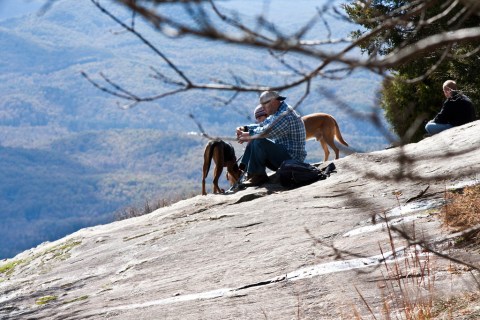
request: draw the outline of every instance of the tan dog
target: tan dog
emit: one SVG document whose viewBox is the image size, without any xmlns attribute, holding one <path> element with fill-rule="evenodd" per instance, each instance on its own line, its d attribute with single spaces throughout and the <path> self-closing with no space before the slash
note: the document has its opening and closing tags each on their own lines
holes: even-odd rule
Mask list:
<svg viewBox="0 0 480 320">
<path fill-rule="evenodd" d="M 334 150 L 335 154 L 335 159 L 339 159 L 339 150 L 336 146 L 334 142 L 335 136 L 339 142 L 348 147 L 347 141 L 346 143 L 342 136 L 340 132 L 339 127 L 334 117 L 328 114 L 322 113 L 315 113 L 309 115 L 303 116 L 302 119 L 305 125 L 306 133 L 306 139 L 316 138 L 317 141 L 319 141 L 324 151 L 324 162 L 327 161 L 330 153 L 328 149 L 327 144 Z"/>
<path fill-rule="evenodd" d="M 210 140 L 205 147 L 204 158 L 202 184 L 202 195 L 207 195 L 205 184 L 210 167 L 212 158 L 213 158 L 215 165 L 213 183 L 213 193 L 225 193 L 224 189 L 219 188 L 218 183 L 219 178 L 223 170 L 223 167 L 227 167 L 228 177 L 229 180 L 232 185 L 239 179 L 241 172 L 237 164 L 234 149 L 232 145 L 221 140 Z"/>
</svg>

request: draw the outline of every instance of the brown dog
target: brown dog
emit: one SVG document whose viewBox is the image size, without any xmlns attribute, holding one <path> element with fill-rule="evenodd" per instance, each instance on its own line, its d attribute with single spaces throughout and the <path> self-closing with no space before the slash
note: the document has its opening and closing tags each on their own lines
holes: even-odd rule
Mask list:
<svg viewBox="0 0 480 320">
<path fill-rule="evenodd" d="M 212 158 L 213 158 L 215 165 L 213 183 L 213 193 L 225 193 L 224 189 L 219 188 L 218 183 L 219 178 L 223 170 L 223 167 L 227 167 L 228 177 L 229 180 L 232 185 L 239 179 L 241 172 L 237 164 L 234 149 L 232 145 L 221 140 L 210 140 L 205 147 L 204 158 L 202 184 L 202 195 L 207 195 L 205 184 L 210 167 Z"/>
<path fill-rule="evenodd" d="M 323 113 L 315 113 L 309 115 L 303 116 L 302 119 L 305 125 L 306 133 L 306 139 L 316 138 L 317 141 L 319 141 L 324 151 L 324 162 L 327 161 L 330 153 L 328 149 L 327 144 L 334 150 L 335 154 L 335 159 L 339 159 L 339 150 L 336 146 L 334 142 L 335 136 L 339 142 L 346 146 L 348 146 L 347 142 L 342 137 L 337 123 L 333 116 Z"/>
</svg>

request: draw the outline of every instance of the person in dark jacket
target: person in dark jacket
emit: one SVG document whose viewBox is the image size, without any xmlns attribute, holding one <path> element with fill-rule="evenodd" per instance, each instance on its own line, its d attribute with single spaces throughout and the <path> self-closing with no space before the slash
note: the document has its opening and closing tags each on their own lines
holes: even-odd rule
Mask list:
<svg viewBox="0 0 480 320">
<path fill-rule="evenodd" d="M 447 99 L 444 102 L 441 111 L 437 114 L 433 120 L 431 120 L 426 124 L 425 129 L 429 135 L 437 134 L 442 131 L 474 121 L 476 118 L 475 109 L 470 99 L 466 96 L 458 91 L 457 88 L 456 82 L 452 80 L 447 80 L 443 85 L 443 90 L 444 94 Z"/>
</svg>

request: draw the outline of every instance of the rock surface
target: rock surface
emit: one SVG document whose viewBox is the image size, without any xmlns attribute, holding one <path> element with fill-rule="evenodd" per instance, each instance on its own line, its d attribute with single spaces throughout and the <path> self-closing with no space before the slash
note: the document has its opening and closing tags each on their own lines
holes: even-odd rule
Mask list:
<svg viewBox="0 0 480 320">
<path fill-rule="evenodd" d="M 478 290 L 472 277 L 479 273 L 466 266 L 454 264 L 414 246 L 401 250 L 408 242 L 392 229 L 393 246 L 384 219 L 394 228 L 406 233 L 418 240 L 426 240 L 433 250 L 454 255 L 478 267 L 480 259 L 478 253 L 448 249 L 449 232 L 442 227 L 438 214 L 444 202 L 444 190 L 459 183 L 477 183 L 480 166 L 480 122 L 476 121 L 425 139 L 418 143 L 366 154 L 353 154 L 335 162 L 338 171 L 325 180 L 295 190 L 284 190 L 278 185 L 270 184 L 257 188 L 249 188 L 231 195 L 196 196 L 144 216 L 81 230 L 55 242 L 45 243 L 0 263 L 0 319 L 333 319 L 352 319 L 357 312 L 368 320 L 373 312 L 380 319 L 385 302 L 393 311 L 408 296 L 433 294 L 437 298 Z M 402 297 L 390 295 L 401 280 L 407 288 Z M 397 258 L 389 258 L 391 250 L 396 250 Z M 422 275 L 422 270 L 430 271 L 430 275 Z M 422 268 L 413 265 L 415 260 Z"/>
</svg>

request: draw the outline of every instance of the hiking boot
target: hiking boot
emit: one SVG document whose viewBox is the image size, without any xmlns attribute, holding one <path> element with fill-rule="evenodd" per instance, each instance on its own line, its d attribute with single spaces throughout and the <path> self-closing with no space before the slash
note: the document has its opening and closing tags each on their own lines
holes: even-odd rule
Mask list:
<svg viewBox="0 0 480 320">
<path fill-rule="evenodd" d="M 265 174 L 248 174 L 249 178 L 244 182 L 243 181 L 242 186 L 246 187 L 255 186 L 259 186 L 265 183 L 269 180 L 268 176 Z"/>
</svg>

